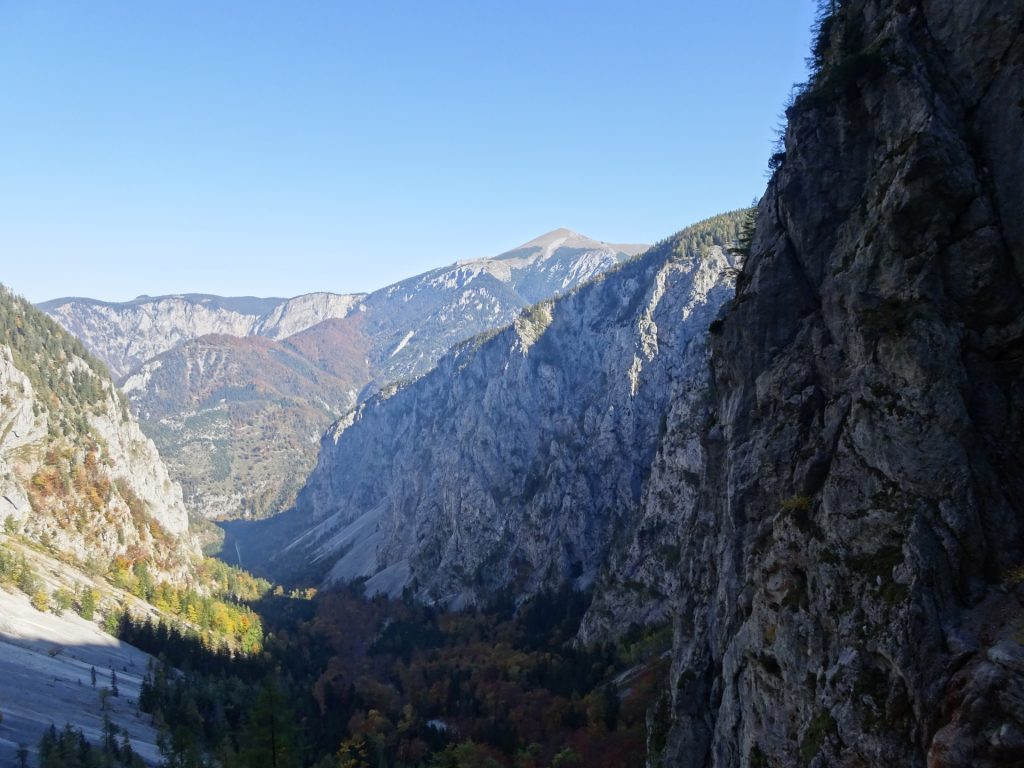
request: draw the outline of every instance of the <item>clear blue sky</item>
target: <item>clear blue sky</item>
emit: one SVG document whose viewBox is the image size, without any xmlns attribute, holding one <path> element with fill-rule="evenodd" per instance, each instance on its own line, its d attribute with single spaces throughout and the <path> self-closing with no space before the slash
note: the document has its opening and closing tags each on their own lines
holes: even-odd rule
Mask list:
<svg viewBox="0 0 1024 768">
<path fill-rule="evenodd" d="M 365 291 L 458 259 L 493 255 L 562 225 L 609 242 L 653 242 L 704 216 L 747 204 L 764 190 L 766 162 L 784 101 L 793 83 L 802 80 L 813 12 L 812 0 L 704 0 L 584 2 L 552 0 L 211 1 L 115 2 L 7 0 L 0 9 L 0 281 L 34 301 L 70 294 L 122 301 L 141 293 L 205 292 L 232 295 L 293 295 L 316 290 Z"/>
</svg>

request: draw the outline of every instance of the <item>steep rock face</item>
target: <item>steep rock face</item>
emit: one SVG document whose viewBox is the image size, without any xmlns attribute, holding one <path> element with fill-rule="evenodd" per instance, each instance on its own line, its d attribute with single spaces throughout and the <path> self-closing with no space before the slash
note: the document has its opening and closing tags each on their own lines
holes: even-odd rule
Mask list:
<svg viewBox="0 0 1024 768">
<path fill-rule="evenodd" d="M 665 765 L 1017 766 L 1024 757 L 1024 648 L 1020 644 L 1024 509 L 1024 185 L 1024 7 L 1018 2 L 849 0 L 823 28 L 822 69 L 789 111 L 784 156 L 759 207 L 757 234 L 733 303 L 713 344 L 715 422 L 704 436 L 705 468 L 699 499 L 668 500 L 684 529 L 671 690 L 673 723 L 664 754 Z"/>
<path fill-rule="evenodd" d="M 89 351 L 106 363 L 115 377 L 119 379 L 136 369 L 141 363 L 190 339 L 210 334 L 224 334 L 238 337 L 258 335 L 276 339 L 284 338 L 330 318 L 345 317 L 364 296 L 315 293 L 288 299 L 227 298 L 197 294 L 138 298 L 130 302 L 118 303 L 76 298 L 54 299 L 38 306 L 84 343 Z"/>
<path fill-rule="evenodd" d="M 733 241 L 741 215 L 730 215 L 687 230 L 640 257 L 557 301 L 539 303 L 494 337 L 473 339 L 442 359 L 435 370 L 410 385 L 386 390 L 354 411 L 324 437 L 318 463 L 289 518 L 303 529 L 283 558 L 332 563 L 328 581 L 368 577 L 368 590 L 397 594 L 408 586 L 418 598 L 458 605 L 481 601 L 508 587 L 522 594 L 570 580 L 581 586 L 592 583 L 604 567 L 609 550 L 627 547 L 636 530 L 645 486 L 665 423 L 670 395 L 692 392 L 690 431 L 695 437 L 703 423 L 706 329 L 732 291 L 732 265 L 721 244 Z M 630 612 L 640 622 L 660 612 L 661 605 Z M 595 633 L 608 626 L 604 612 L 592 621 Z M 636 565 L 625 555 L 623 568 Z"/>
<path fill-rule="evenodd" d="M 328 320 L 347 317 L 366 296 L 362 294 L 352 294 L 340 295 L 331 293 L 319 292 L 303 295 L 285 300 L 266 316 L 262 317 L 251 334 L 278 340 L 285 339 Z"/>
<path fill-rule="evenodd" d="M 80 561 L 104 568 L 117 557 L 149 561 L 158 571 L 177 580 L 187 575 L 195 551 L 180 487 L 172 481 L 151 440 L 144 436 L 101 366 L 87 357 L 80 344 L 32 307 L 0 287 L 0 519 L 26 535 Z"/>
<path fill-rule="evenodd" d="M 452 346 L 474 336 L 510 324 L 525 307 L 568 292 L 647 248 L 642 245 L 615 245 L 599 242 L 568 229 L 557 229 L 498 256 L 464 261 L 412 277 L 369 295 L 361 307 L 363 332 L 371 341 L 369 351 L 374 390 L 395 382 L 411 380 L 428 372 Z"/>
<path fill-rule="evenodd" d="M 0 413 L 0 436 L 0 473 L 3 495 L 0 505 L 4 519 L 10 514 L 15 519 L 28 517 L 30 507 L 25 487 L 15 478 L 12 464 L 15 452 L 25 446 L 29 446 L 42 440 L 47 436 L 47 423 L 45 418 L 36 413 L 36 399 L 34 389 L 28 378 L 13 362 L 10 347 L 4 346 L 0 351 L 0 403 L 3 407 Z"/>
<path fill-rule="evenodd" d="M 701 436 L 710 416 L 711 404 L 708 394 L 710 379 L 706 345 L 693 344 L 688 348 L 685 361 L 666 384 L 668 401 L 662 413 L 657 448 L 629 535 L 609 551 L 606 563 L 593 592 L 593 599 L 580 627 L 579 638 L 584 644 L 618 638 L 633 624 L 648 626 L 669 622 L 678 586 L 678 567 L 683 537 L 682 518 L 674 512 L 678 506 L 692 506 L 698 496 L 705 455 L 701 443 Z"/>
</svg>

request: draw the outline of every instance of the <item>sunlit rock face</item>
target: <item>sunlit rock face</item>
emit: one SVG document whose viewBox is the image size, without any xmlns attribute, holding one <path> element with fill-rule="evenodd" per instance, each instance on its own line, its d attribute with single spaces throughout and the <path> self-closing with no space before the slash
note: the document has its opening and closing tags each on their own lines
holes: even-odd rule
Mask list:
<svg viewBox="0 0 1024 768">
<path fill-rule="evenodd" d="M 755 242 L 712 350 L 714 418 L 704 434 L 705 462 L 698 498 L 664 501 L 682 521 L 669 732 L 664 765 L 1014 766 L 1024 759 L 1024 688 L 1020 623 L 1024 477 L 1024 7 L 1018 2 L 870 2 L 849 0 L 825 28 L 822 71 L 789 111 L 784 155 L 760 205 Z"/>
<path fill-rule="evenodd" d="M 186 579 L 199 552 L 189 532 L 189 521 L 180 486 L 173 482 L 152 441 L 144 435 L 104 370 L 54 323 L 0 286 L 0 311 L 3 315 L 0 342 L 0 519 L 8 531 L 15 531 L 69 557 L 105 570 L 116 557 L 150 561 L 159 574 L 174 581 Z"/>
<path fill-rule="evenodd" d="M 732 214 L 696 226 L 562 298 L 534 306 L 502 331 L 469 341 L 442 358 L 436 369 L 411 384 L 385 389 L 335 425 L 322 442 L 318 464 L 286 520 L 301 531 L 277 559 L 282 569 L 314 561 L 327 565 L 328 583 L 366 577 L 368 590 L 397 594 L 407 589 L 418 599 L 458 606 L 482 602 L 507 589 L 520 596 L 570 580 L 579 587 L 601 584 L 584 634 L 595 637 L 619 634 L 633 621 L 663 620 L 668 591 L 663 558 L 673 559 L 673 524 L 647 503 L 652 471 L 667 461 L 699 468 L 699 432 L 707 417 L 706 331 L 724 302 L 733 295 L 735 268 L 723 245 L 734 240 L 742 214 Z M 658 451 L 671 426 L 672 444 Z"/>
</svg>

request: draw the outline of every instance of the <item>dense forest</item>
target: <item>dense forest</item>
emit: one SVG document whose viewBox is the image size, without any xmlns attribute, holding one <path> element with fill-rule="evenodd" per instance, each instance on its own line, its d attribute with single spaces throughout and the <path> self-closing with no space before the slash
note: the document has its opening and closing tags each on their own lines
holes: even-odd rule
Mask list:
<svg viewBox="0 0 1024 768">
<path fill-rule="evenodd" d="M 269 592 L 251 605 L 265 623 L 266 637 L 258 651 L 209 646 L 200 635 L 168 624 L 121 615 L 116 631 L 120 638 L 158 657 L 146 676 L 137 705 L 160 731 L 160 748 L 167 768 L 303 768 L 471 768 L 605 767 L 643 765 L 647 738 L 658 739 L 658 723 L 648 731 L 646 712 L 660 697 L 669 631 L 633 629 L 622 642 L 579 649 L 572 641 L 590 598 L 572 590 L 541 594 L 516 608 L 509 599 L 483 609 L 454 613 L 383 597 L 365 598 L 357 585 L 323 594 Z M 89 762 L 53 762 L 62 751 L 52 745 L 75 740 L 72 730 L 45 736 L 51 765 L 128 765 L 135 758 L 114 738 L 111 749 L 94 748 Z"/>
</svg>

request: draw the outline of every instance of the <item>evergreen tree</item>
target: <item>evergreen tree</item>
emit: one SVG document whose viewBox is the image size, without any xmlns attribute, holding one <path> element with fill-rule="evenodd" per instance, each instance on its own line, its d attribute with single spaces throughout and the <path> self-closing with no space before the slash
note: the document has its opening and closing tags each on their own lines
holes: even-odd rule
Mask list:
<svg viewBox="0 0 1024 768">
<path fill-rule="evenodd" d="M 57 733 L 55 725 L 52 722 L 50 728 L 46 730 L 41 738 L 39 746 L 39 760 L 40 766 L 46 766 L 50 764 L 56 749 L 57 741 Z"/>
<path fill-rule="evenodd" d="M 141 712 L 152 712 L 156 701 L 156 697 L 151 676 L 148 672 L 140 686 L 140 690 L 138 702 L 138 707 Z"/>
<path fill-rule="evenodd" d="M 26 560 L 24 554 L 22 554 L 20 560 L 18 568 L 19 571 L 18 584 L 19 589 L 26 594 L 34 594 L 39 588 L 39 583 L 38 578 L 33 570 Z"/>
<path fill-rule="evenodd" d="M 241 763 L 239 762 L 237 753 L 231 740 L 228 736 L 224 736 L 215 750 L 215 756 L 221 768 L 242 768 Z"/>
<path fill-rule="evenodd" d="M 122 736 L 119 748 L 120 758 L 123 764 L 128 765 L 132 765 L 136 759 L 131 743 L 128 737 L 127 731 L 122 731 Z"/>
<path fill-rule="evenodd" d="M 79 605 L 79 615 L 84 619 L 92 621 L 94 617 L 96 605 L 96 595 L 94 590 L 90 587 L 85 587 L 82 592 Z"/>
<path fill-rule="evenodd" d="M 113 753 L 117 748 L 117 744 L 116 740 L 117 730 L 115 726 L 110 718 L 108 713 L 104 713 L 102 728 L 102 735 L 104 748 L 107 753 Z"/>
<path fill-rule="evenodd" d="M 296 743 L 296 728 L 293 714 L 282 693 L 274 681 L 268 680 L 263 686 L 248 717 L 242 737 L 241 750 L 243 764 L 251 768 L 293 768 L 299 764 Z"/>
</svg>

